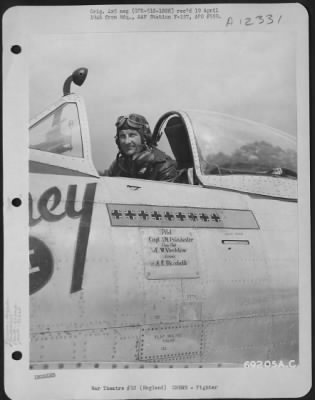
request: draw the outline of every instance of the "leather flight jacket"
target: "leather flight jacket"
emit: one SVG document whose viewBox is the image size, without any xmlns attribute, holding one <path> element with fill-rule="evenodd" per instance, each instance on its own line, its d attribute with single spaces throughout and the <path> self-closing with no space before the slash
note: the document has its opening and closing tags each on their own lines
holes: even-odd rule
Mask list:
<svg viewBox="0 0 315 400">
<path fill-rule="evenodd" d="M 176 168 L 176 162 L 170 157 L 160 150 L 154 147 L 146 148 L 146 149 L 132 157 L 125 157 L 122 153 L 118 153 L 116 158 L 108 170 L 104 172 L 104 175 L 109 176 L 114 176 L 127 177 L 151 180 L 174 182 L 178 176 L 178 172 Z"/>
</svg>

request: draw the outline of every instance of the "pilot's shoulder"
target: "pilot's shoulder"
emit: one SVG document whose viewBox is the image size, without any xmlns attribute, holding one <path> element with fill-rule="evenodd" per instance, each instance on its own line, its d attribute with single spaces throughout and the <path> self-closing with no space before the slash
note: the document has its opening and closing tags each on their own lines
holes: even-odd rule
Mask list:
<svg viewBox="0 0 315 400">
<path fill-rule="evenodd" d="M 117 157 L 111 164 L 108 169 L 104 171 L 104 175 L 107 176 L 116 176 L 118 174 L 119 168 L 119 163 L 117 159 Z"/>
<path fill-rule="evenodd" d="M 165 153 L 159 149 L 155 147 L 153 147 L 152 150 L 151 150 L 154 155 L 154 158 L 156 162 L 171 161 L 175 161 L 172 158 Z"/>
</svg>

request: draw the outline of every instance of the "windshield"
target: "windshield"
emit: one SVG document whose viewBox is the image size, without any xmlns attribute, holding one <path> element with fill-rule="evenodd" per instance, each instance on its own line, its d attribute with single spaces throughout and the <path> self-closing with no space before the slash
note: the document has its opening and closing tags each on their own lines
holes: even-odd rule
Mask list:
<svg viewBox="0 0 315 400">
<path fill-rule="evenodd" d="M 29 148 L 57 154 L 62 154 L 73 157 L 83 157 L 82 137 L 80 123 L 77 106 L 75 103 L 65 103 L 43 118 L 30 127 L 29 135 L 30 139 Z"/>
<path fill-rule="evenodd" d="M 250 121 L 222 114 L 211 112 L 194 111 L 189 113 L 196 138 L 200 161 L 201 173 L 205 175 L 224 175 L 229 174 L 274 175 L 295 178 L 297 175 L 297 155 L 296 142 L 295 138 L 290 136 L 283 132 L 273 128 Z"/>
</svg>

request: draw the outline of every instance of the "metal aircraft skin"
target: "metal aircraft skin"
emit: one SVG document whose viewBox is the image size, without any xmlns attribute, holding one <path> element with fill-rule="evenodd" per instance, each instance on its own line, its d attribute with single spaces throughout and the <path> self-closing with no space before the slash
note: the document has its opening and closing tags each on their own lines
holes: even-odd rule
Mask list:
<svg viewBox="0 0 315 400">
<path fill-rule="evenodd" d="M 30 184 L 29 207 L 30 245 L 30 368 L 166 367 L 223 366 L 243 366 L 246 361 L 274 363 L 298 363 L 298 286 L 297 179 L 292 166 L 296 160 L 296 143 L 287 135 L 262 125 L 220 114 L 196 111 L 172 111 L 162 116 L 153 132 L 157 143 L 168 142 L 180 167 L 186 170 L 189 184 L 100 176 L 93 165 L 87 118 L 83 101 L 80 96 L 66 92 L 65 96 L 30 123 Z M 270 170 L 258 168 L 261 153 L 274 158 Z M 235 167 L 235 156 L 244 160 Z M 225 157 L 224 166 L 218 161 Z M 226 167 L 229 154 L 230 166 Z"/>
</svg>

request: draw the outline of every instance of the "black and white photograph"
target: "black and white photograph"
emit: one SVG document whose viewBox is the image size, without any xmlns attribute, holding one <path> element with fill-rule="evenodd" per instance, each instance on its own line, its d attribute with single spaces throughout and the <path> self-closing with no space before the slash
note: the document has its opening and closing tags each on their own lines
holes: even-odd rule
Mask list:
<svg viewBox="0 0 315 400">
<path fill-rule="evenodd" d="M 307 11 L 299 4 L 229 5 L 225 4 L 135 5 L 11 8 L 4 17 L 4 151 L 5 235 L 5 337 L 8 377 L 8 395 L 19 400 L 24 392 L 40 399 L 49 389 L 51 398 L 96 399 L 142 398 L 199 398 L 248 396 L 261 397 L 297 397 L 309 391 L 311 379 L 310 324 L 309 150 L 308 102 Z M 26 390 L 13 385 L 20 373 L 24 375 Z M 14 248 L 9 240 L 16 237 L 20 245 Z M 252 388 L 243 382 L 256 382 Z M 15 284 L 18 273 L 22 283 Z"/>
</svg>

